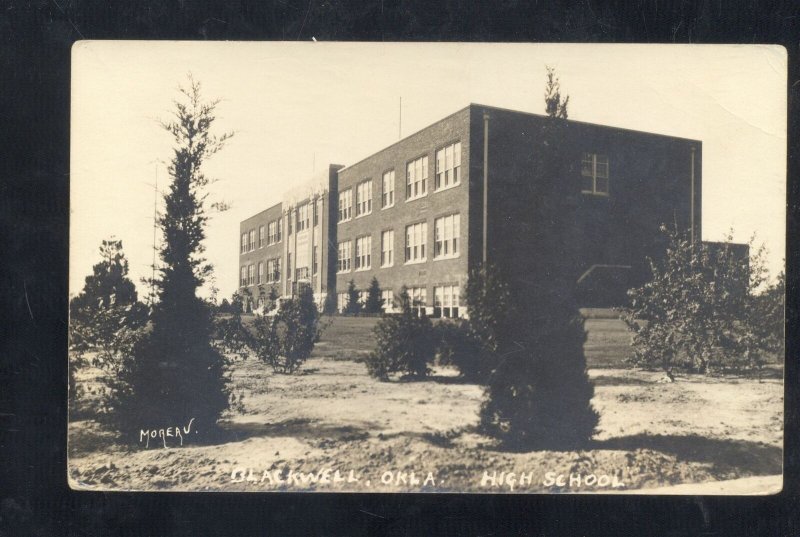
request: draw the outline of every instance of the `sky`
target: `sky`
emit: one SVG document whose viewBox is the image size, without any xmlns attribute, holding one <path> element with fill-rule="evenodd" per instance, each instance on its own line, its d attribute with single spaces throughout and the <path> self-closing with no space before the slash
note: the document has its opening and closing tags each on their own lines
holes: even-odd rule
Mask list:
<svg viewBox="0 0 800 537">
<path fill-rule="evenodd" d="M 569 119 L 693 139 L 702 140 L 703 240 L 720 240 L 732 228 L 736 242 L 747 242 L 753 234 L 768 248 L 768 267 L 773 275 L 783 269 L 785 256 L 787 55 L 783 47 L 755 45 L 664 45 L 257 42 L 83 41 L 75 44 L 72 52 L 70 238 L 70 296 L 77 294 L 99 256 L 100 241 L 113 236 L 120 239 L 142 299 L 148 292 L 139 279 L 150 276 L 153 257 L 153 211 L 169 181 L 166 168 L 172 152 L 171 137 L 158 122 L 170 119 L 180 85 L 186 85 L 189 74 L 202 84 L 204 98 L 218 99 L 216 133 L 235 132 L 225 148 L 205 163 L 205 174 L 217 180 L 209 189 L 209 202 L 225 201 L 231 209 L 210 215 L 204 256 L 215 266 L 214 278 L 201 292 L 208 297 L 212 284 L 219 289 L 219 298 L 229 297 L 238 286 L 239 222 L 280 201 L 283 193 L 326 168 L 329 163 L 350 165 L 472 103 L 543 114 L 546 65 L 556 68 L 563 93 L 569 94 Z"/>
</svg>

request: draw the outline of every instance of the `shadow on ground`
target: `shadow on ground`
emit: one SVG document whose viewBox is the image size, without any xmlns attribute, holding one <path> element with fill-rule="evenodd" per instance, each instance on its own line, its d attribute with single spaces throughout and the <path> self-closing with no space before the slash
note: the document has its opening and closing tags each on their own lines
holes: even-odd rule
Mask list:
<svg viewBox="0 0 800 537">
<path fill-rule="evenodd" d="M 593 442 L 591 449 L 599 449 L 633 451 L 639 449 L 647 449 L 673 455 L 681 461 L 713 464 L 715 470 L 722 473 L 733 471 L 739 473 L 743 470 L 752 475 L 772 475 L 781 473 L 783 456 L 781 448 L 760 443 L 738 440 L 713 439 L 695 435 L 680 436 L 676 435 L 651 435 L 640 434 Z"/>
<path fill-rule="evenodd" d="M 305 419 L 294 419 L 271 423 L 245 422 L 235 422 L 223 421 L 219 422 L 217 430 L 212 434 L 207 435 L 207 439 L 202 445 L 211 445 L 242 441 L 250 438 L 263 437 L 290 437 L 307 440 L 331 439 L 335 441 L 353 441 L 365 439 L 369 436 L 369 430 L 376 430 L 379 425 L 366 422 L 362 423 L 357 426 L 352 425 L 336 426 Z"/>
</svg>

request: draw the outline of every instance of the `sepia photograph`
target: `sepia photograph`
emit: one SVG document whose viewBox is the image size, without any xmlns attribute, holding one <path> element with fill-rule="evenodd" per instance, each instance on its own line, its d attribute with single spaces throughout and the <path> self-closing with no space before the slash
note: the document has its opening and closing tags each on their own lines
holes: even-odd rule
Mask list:
<svg viewBox="0 0 800 537">
<path fill-rule="evenodd" d="M 764 45 L 658 45 L 304 42 L 77 41 L 72 48 L 70 137 L 68 485 L 78 491 L 238 492 L 770 495 L 783 489 L 787 152 L 787 53 L 783 47 Z"/>
</svg>

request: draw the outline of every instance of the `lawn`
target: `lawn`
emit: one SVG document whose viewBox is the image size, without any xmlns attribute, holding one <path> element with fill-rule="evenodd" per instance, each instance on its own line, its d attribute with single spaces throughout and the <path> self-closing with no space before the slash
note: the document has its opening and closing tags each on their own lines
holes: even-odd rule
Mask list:
<svg viewBox="0 0 800 537">
<path fill-rule="evenodd" d="M 780 371 L 761 381 L 746 378 L 685 376 L 668 385 L 658 382 L 661 374 L 621 368 L 629 337 L 620 320 L 590 314 L 586 350 L 590 376 L 595 384 L 594 405 L 602 417 L 593 445 L 587 451 L 508 452 L 476 429 L 483 388 L 460 381 L 454 369 L 437 367 L 428 381 L 382 383 L 367 377 L 365 365 L 354 360 L 372 346 L 371 329 L 375 319 L 334 317 L 300 375 L 277 375 L 256 360 L 238 361 L 233 372 L 233 387 L 244 408 L 226 415 L 221 423 L 224 437 L 206 437 L 206 431 L 193 431 L 180 448 L 171 438 L 166 450 L 160 443 L 129 447 L 118 444 L 114 432 L 100 429 L 94 421 L 77 415 L 69 428 L 69 475 L 72 486 L 83 489 L 264 491 L 278 490 L 361 491 L 555 492 L 762 493 L 776 492 L 781 485 L 783 429 L 783 387 Z M 96 371 L 83 371 L 81 382 L 96 381 Z"/>
</svg>

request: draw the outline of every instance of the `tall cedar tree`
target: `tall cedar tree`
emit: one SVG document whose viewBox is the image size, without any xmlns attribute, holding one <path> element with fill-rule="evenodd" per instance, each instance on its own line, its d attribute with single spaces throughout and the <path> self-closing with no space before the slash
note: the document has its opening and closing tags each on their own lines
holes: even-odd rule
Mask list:
<svg viewBox="0 0 800 537">
<path fill-rule="evenodd" d="M 360 313 L 362 309 L 362 305 L 360 301 L 360 294 L 353 280 L 351 280 L 348 285 L 347 292 L 347 304 L 346 302 L 344 313 L 354 315 L 356 315 Z"/>
<path fill-rule="evenodd" d="M 487 386 L 488 396 L 481 410 L 481 424 L 486 431 L 498 437 L 509 447 L 521 449 L 574 449 L 588 444 L 595 430 L 599 417 L 591 405 L 593 386 L 588 378 L 583 347 L 586 337 L 582 318 L 575 299 L 576 265 L 575 236 L 578 232 L 575 215 L 580 187 L 574 164 L 580 156 L 568 141 L 567 99 L 562 99 L 554 71 L 549 68 L 545 98 L 547 117 L 534 139 L 536 146 L 531 152 L 532 176 L 518 178 L 511 191 L 525 193 L 503 201 L 515 205 L 509 209 L 527 238 L 526 249 L 547 254 L 538 256 L 531 262 L 510 263 L 506 273 L 500 276 L 508 282 L 510 291 L 508 308 L 503 321 L 494 327 L 499 359 Z"/>
<path fill-rule="evenodd" d="M 207 196 L 203 191 L 210 181 L 202 172 L 203 162 L 222 148 L 231 133 L 216 137 L 211 132 L 217 101 L 202 101 L 200 84 L 189 77 L 189 88 L 180 88 L 183 100 L 175 102 L 174 120 L 161 124 L 174 138 L 174 155 L 168 170 L 172 181 L 164 198 L 165 210 L 159 221 L 163 234 L 163 243 L 159 253 L 163 263 L 156 281 L 158 300 L 152 311 L 152 332 L 135 349 L 133 362 L 128 372 L 131 389 L 123 407 L 125 414 L 123 426 L 133 433 L 141 427 L 166 427 L 186 424 L 194 417 L 198 432 L 213 428 L 220 414 L 228 407 L 229 394 L 224 375 L 224 357 L 212 344 L 213 313 L 208 303 L 197 296 L 197 290 L 211 273 L 212 269 L 202 256 L 207 218 L 204 203 Z"/>
<path fill-rule="evenodd" d="M 376 277 L 373 277 L 367 291 L 367 297 L 364 304 L 364 313 L 374 314 L 381 313 L 383 308 L 380 286 Z"/>
</svg>

